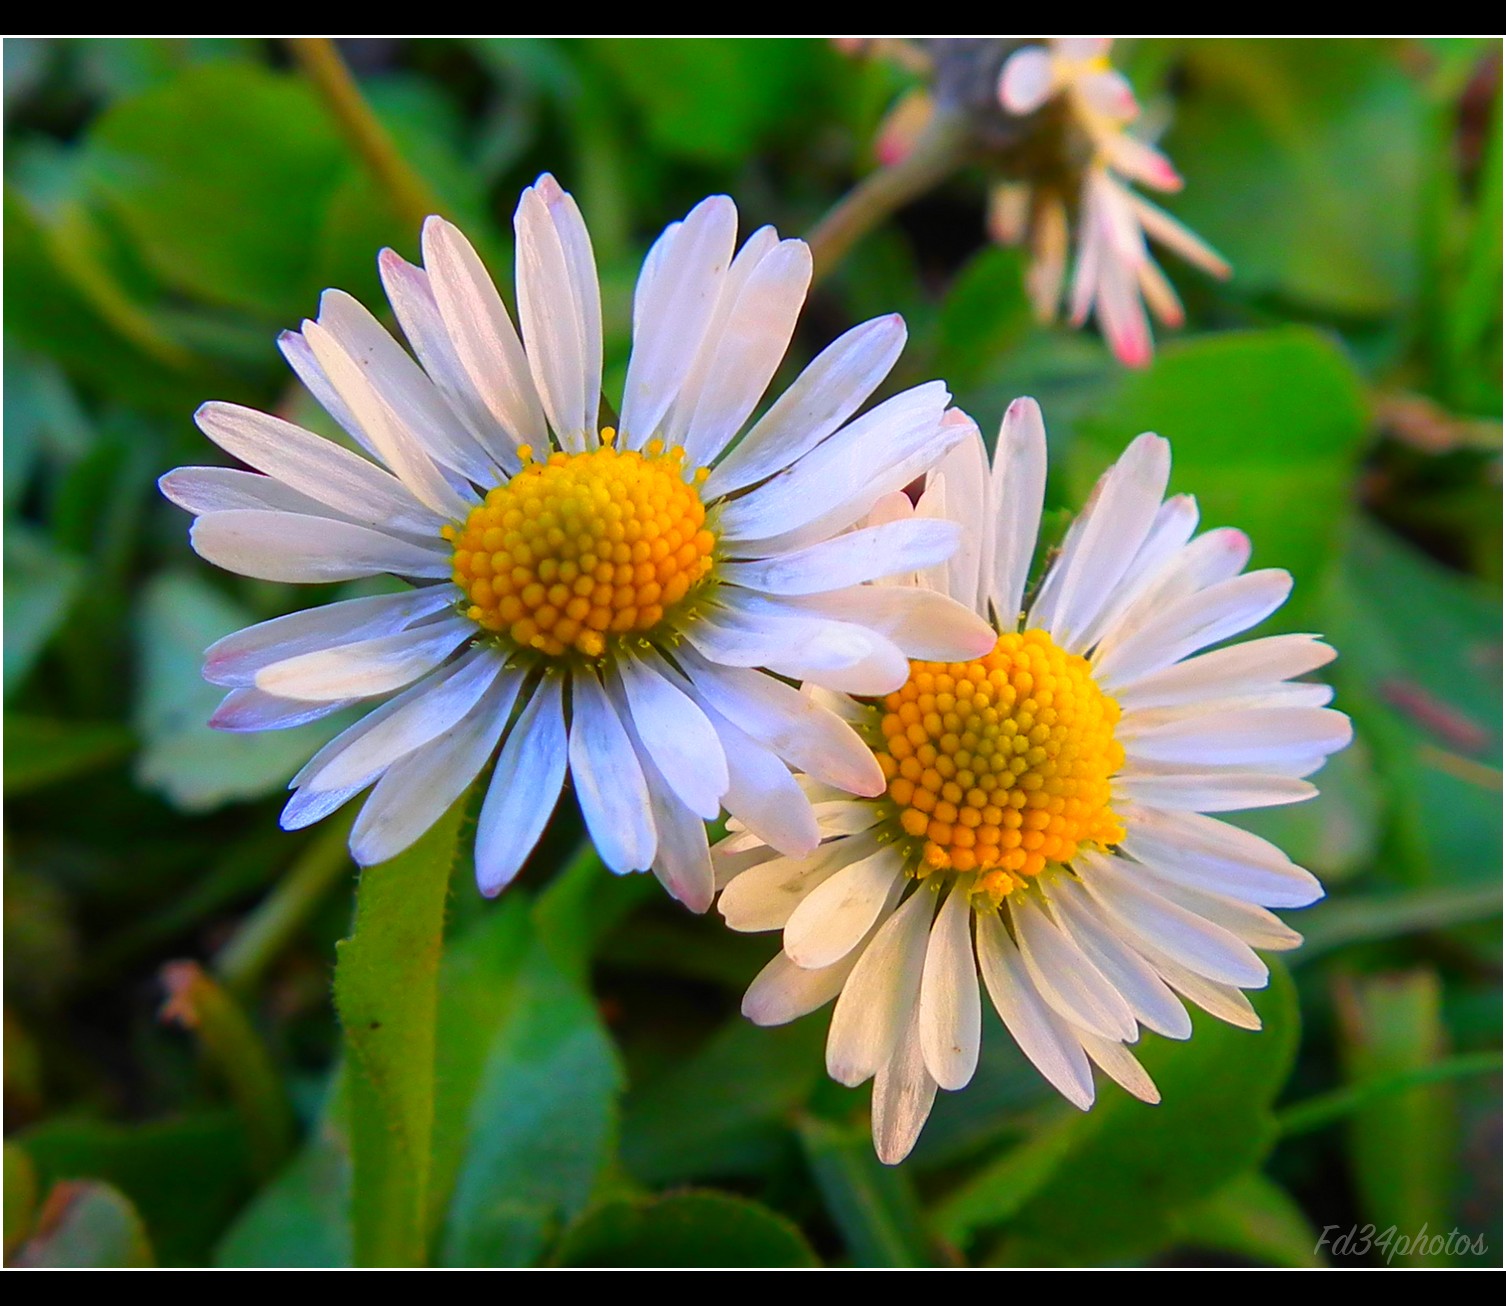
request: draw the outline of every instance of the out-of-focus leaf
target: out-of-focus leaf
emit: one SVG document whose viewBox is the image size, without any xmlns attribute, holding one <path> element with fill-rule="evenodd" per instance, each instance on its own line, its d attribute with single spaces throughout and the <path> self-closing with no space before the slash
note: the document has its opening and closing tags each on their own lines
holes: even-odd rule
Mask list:
<svg viewBox="0 0 1506 1306">
<path fill-rule="evenodd" d="M 199 670 L 204 649 L 218 638 L 254 621 L 252 615 L 195 574 L 172 572 L 159 575 L 143 587 L 136 615 L 136 637 L 141 663 L 134 723 L 144 743 L 136 765 L 138 780 L 186 811 L 207 811 L 232 801 L 259 797 L 281 788 L 300 765 L 345 723 L 339 715 L 288 730 L 244 734 L 212 730 L 206 723 L 226 691 L 203 681 Z"/>
<path fill-rule="evenodd" d="M 39 1213 L 33 1236 L 14 1258 L 17 1266 L 35 1268 L 138 1268 L 154 1265 L 154 1257 L 140 1218 L 128 1198 L 110 1185 L 99 1181 L 66 1181 L 53 1186 Z"/>
<path fill-rule="evenodd" d="M 81 590 L 85 573 L 81 561 L 54 549 L 45 539 L 24 528 L 9 525 L 6 530 L 3 597 L 5 636 L 3 666 L 4 693 L 7 697 L 22 683 L 65 620 Z"/>
<path fill-rule="evenodd" d="M 1346 945 L 1398 938 L 1412 934 L 1490 920 L 1502 914 L 1502 891 L 1499 882 L 1475 885 L 1436 886 L 1368 894 L 1351 894 L 1321 903 L 1295 920 L 1304 935 L 1304 945 L 1292 958 L 1293 964 L 1305 964 Z"/>
<path fill-rule="evenodd" d="M 1392 1094 L 1357 1109 L 1350 1118 L 1348 1145 L 1359 1202 L 1366 1219 L 1382 1230 L 1394 1225 L 1399 1235 L 1413 1236 L 1425 1227 L 1440 1233 L 1452 1226 L 1449 1196 L 1455 1140 L 1451 1086 L 1439 1083 Z M 1339 984 L 1336 991 L 1342 1055 L 1348 1081 L 1353 1085 L 1426 1066 L 1443 1058 L 1446 1050 L 1441 1014 L 1441 987 L 1436 972 L 1418 970 L 1406 973 L 1357 977 Z M 1399 1262 L 1414 1265 L 1448 1263 L 1449 1257 L 1430 1256 L 1426 1249 L 1408 1249 Z"/>
<path fill-rule="evenodd" d="M 1318 1237 L 1304 1211 L 1284 1188 L 1254 1170 L 1232 1181 L 1205 1201 L 1180 1213 L 1174 1222 L 1177 1241 L 1198 1247 L 1229 1252 L 1262 1265 L 1304 1269 L 1323 1264 L 1317 1252 Z"/>
<path fill-rule="evenodd" d="M 806 1267 L 816 1265 L 816 1258 L 797 1228 L 783 1217 L 753 1201 L 713 1192 L 684 1192 L 658 1198 L 616 1201 L 591 1211 L 568 1231 L 554 1255 L 557 1264 L 569 1267 L 654 1268 L 751 1268 Z"/>
<path fill-rule="evenodd" d="M 112 763 L 128 753 L 133 743 L 131 732 L 124 726 L 113 722 L 71 722 L 13 714 L 8 714 L 6 722 L 7 743 L 4 762 L 4 789 L 6 794 L 19 794 L 82 775 Z"/>
<path fill-rule="evenodd" d="M 296 321 L 317 296 L 316 249 L 326 206 L 347 165 L 344 149 L 327 114 L 299 79 L 254 65 L 224 63 L 185 70 L 173 79 L 111 105 L 93 124 L 87 143 L 90 171 L 101 194 L 131 233 L 146 261 L 167 285 L 201 299 L 256 312 L 272 320 Z"/>
<path fill-rule="evenodd" d="M 868 1126 L 840 1126 L 808 1116 L 800 1121 L 799 1132 L 803 1149 L 830 1216 L 839 1229 L 855 1267 L 917 1267 L 937 1264 L 937 1253 L 928 1234 L 919 1202 L 903 1168 L 883 1166 L 876 1158 Z"/>
<path fill-rule="evenodd" d="M 35 1165 L 25 1151 L 18 1146 L 8 1142 L 4 1146 L 4 1186 L 3 1198 L 4 1220 L 4 1254 L 8 1263 L 14 1249 L 28 1238 L 35 1222 L 39 1192 Z"/>
<path fill-rule="evenodd" d="M 466 801 L 464 797 L 408 850 L 361 873 L 353 935 L 338 945 L 334 992 L 347 1050 L 347 1092 L 353 1172 L 352 1208 L 355 1260 L 359 1265 L 420 1265 L 426 1258 L 431 1143 L 434 1111 L 435 1031 L 445 900 L 452 873 Z"/>
<path fill-rule="evenodd" d="M 825 1037 L 825 1021 L 820 1016 L 773 1029 L 761 1029 L 736 1016 L 697 1051 L 628 1094 L 624 1109 L 622 1151 L 624 1163 L 633 1176 L 650 1185 L 685 1180 L 698 1175 L 729 1175 L 760 1171 L 786 1143 L 789 1118 L 808 1098 L 822 1074 L 821 1048 Z"/>
<path fill-rule="evenodd" d="M 964 392 L 998 371 L 1008 375 L 1012 349 L 1032 326 L 1032 315 L 1024 290 L 1024 262 L 1018 249 L 988 245 L 971 259 L 954 280 L 942 306 L 937 333 L 936 358 L 949 384 Z M 1000 414 L 973 414 L 985 425 Z"/>
<path fill-rule="evenodd" d="M 825 87 L 823 61 L 828 57 L 817 42 L 794 39 L 768 39 L 752 41 L 671 38 L 650 40 L 610 39 L 591 42 L 591 55 L 617 78 L 624 93 L 640 111 L 649 140 L 661 151 L 706 163 L 725 163 L 746 159 L 776 132 L 809 111 Z"/>
<path fill-rule="evenodd" d="M 1360 520 L 1353 527 L 1328 599 L 1332 640 L 1342 653 L 1332 669 L 1341 701 L 1367 735 L 1385 788 L 1383 810 L 1389 819 L 1387 869 L 1397 878 L 1414 883 L 1499 882 L 1501 865 L 1501 612 L 1498 598 L 1458 574 L 1449 572 L 1398 539 Z"/>
<path fill-rule="evenodd" d="M 1100 1100 L 1088 1113 L 1065 1116 L 985 1168 L 942 1204 L 936 1218 L 942 1235 L 964 1244 L 985 1228 L 1005 1228 L 1004 1259 L 1017 1264 L 1120 1264 L 1143 1256 L 1171 1239 L 1175 1214 L 1261 1162 L 1277 1135 L 1271 1105 L 1285 1080 L 1296 1047 L 1299 1023 L 1293 985 L 1283 969 L 1275 966 L 1268 989 L 1251 996 L 1265 1025 L 1259 1033 L 1236 1029 L 1196 1011 L 1191 1039 L 1182 1044 L 1145 1032 L 1134 1051 L 1161 1090 L 1162 1102 L 1152 1108 L 1100 1080 Z"/>
<path fill-rule="evenodd" d="M 187 1114 L 175 1119 L 134 1126 L 61 1118 L 50 1120 L 22 1133 L 17 1140 L 35 1162 L 43 1187 L 69 1179 L 102 1179 L 122 1191 L 140 1212 L 161 1263 L 172 1265 L 204 1265 L 211 1245 L 253 1186 L 244 1130 L 229 1110 Z"/>
<path fill-rule="evenodd" d="M 1406 75 L 1396 45 L 1378 41 L 1205 41 L 1187 44 L 1185 93 L 1180 97 L 1166 147 L 1190 183 L 1173 204 L 1177 214 L 1233 262 L 1235 289 L 1271 293 L 1342 314 L 1382 314 L 1407 301 L 1416 285 L 1425 105 L 1415 81 Z"/>
<path fill-rule="evenodd" d="M 1287 629 L 1310 629 L 1297 623 L 1315 598 L 1310 586 L 1335 554 L 1356 465 L 1366 434 L 1365 409 L 1356 374 L 1334 343 L 1308 328 L 1288 327 L 1266 331 L 1231 333 L 1166 344 L 1149 371 L 1127 374 L 1081 424 L 1068 460 L 1076 503 L 1081 503 L 1101 473 L 1138 433 L 1151 430 L 1171 440 L 1173 456 L 1172 490 L 1196 495 L 1204 526 L 1237 526 L 1249 533 L 1254 547 L 1252 566 L 1286 567 L 1298 581 L 1293 600 L 1278 618 Z"/>
</svg>

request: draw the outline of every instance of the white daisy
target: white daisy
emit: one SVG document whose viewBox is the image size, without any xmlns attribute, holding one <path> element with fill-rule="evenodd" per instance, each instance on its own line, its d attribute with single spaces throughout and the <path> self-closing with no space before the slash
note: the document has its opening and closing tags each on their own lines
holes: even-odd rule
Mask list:
<svg viewBox="0 0 1506 1306">
<path fill-rule="evenodd" d="M 385 250 L 379 263 L 391 306 L 417 362 L 349 295 L 327 291 L 318 318 L 280 341 L 291 366 L 364 455 L 255 410 L 212 402 L 196 414 L 202 431 L 252 470 L 182 468 L 162 478 L 163 493 L 195 515 L 192 545 L 207 560 L 244 575 L 278 581 L 330 583 L 389 573 L 413 583 L 407 592 L 317 606 L 234 633 L 207 650 L 204 675 L 230 691 L 211 724 L 238 731 L 289 727 L 358 702 L 395 695 L 325 747 L 297 774 L 281 824 L 294 829 L 321 818 L 375 783 L 350 836 L 355 859 L 374 864 L 406 848 L 464 792 L 502 745 L 476 831 L 476 867 L 482 893 L 499 893 L 539 839 L 568 771 L 593 841 L 614 872 L 651 868 L 681 902 L 703 911 L 714 893 L 704 823 L 724 806 L 776 848 L 807 853 L 820 836 L 790 765 L 850 793 L 880 794 L 885 782 L 873 755 L 841 719 L 766 672 L 866 695 L 902 685 L 912 656 L 972 657 L 993 638 L 973 612 L 939 595 L 875 588 L 863 582 L 944 560 L 961 536 L 955 524 L 916 520 L 849 532 L 882 496 L 900 489 L 973 432 L 938 381 L 903 392 L 853 418 L 895 363 L 906 334 L 897 315 L 866 322 L 831 344 L 740 439 L 788 346 L 812 271 L 808 246 L 762 227 L 735 252 L 737 211 L 724 195 L 705 200 L 653 244 L 635 289 L 633 346 L 617 428 L 601 426 L 601 304 L 590 239 L 574 200 L 548 175 L 524 192 L 515 217 L 519 334 L 474 249 L 451 223 L 432 217 L 423 230 L 423 268 Z"/>
<path fill-rule="evenodd" d="M 1078 184 L 1075 194 L 1054 184 L 1005 183 L 992 193 L 990 224 L 995 238 L 1010 245 L 1028 239 L 1032 255 L 1027 284 L 1039 318 L 1053 320 L 1060 306 L 1068 260 L 1070 209 L 1076 207 L 1077 253 L 1069 299 L 1071 321 L 1080 327 L 1093 313 L 1117 358 L 1131 366 L 1148 364 L 1153 344 L 1145 304 L 1168 326 L 1181 326 L 1184 316 L 1179 299 L 1147 249 L 1147 235 L 1214 276 L 1227 277 L 1229 264 L 1189 229 L 1130 188 L 1136 182 L 1164 192 L 1180 190 L 1183 181 L 1166 156 L 1126 130 L 1141 110 L 1129 83 L 1107 62 L 1111 38 L 1062 38 L 1018 49 L 1003 65 L 998 88 L 999 102 L 1009 114 L 1035 114 L 1053 102 L 1061 106 L 1062 154 Z"/>
<path fill-rule="evenodd" d="M 999 633 L 992 652 L 974 661 L 915 661 L 905 687 L 873 702 L 816 692 L 865 734 L 890 784 L 884 797 L 856 800 L 808 777 L 825 842 L 802 858 L 778 854 L 745 829 L 715 848 L 724 918 L 738 931 L 783 929 L 783 950 L 749 987 L 742 1009 L 757 1024 L 781 1024 L 836 999 L 826 1050 L 829 1074 L 848 1086 L 873 1078 L 873 1134 L 880 1159 L 893 1164 L 909 1153 L 939 1087 L 960 1090 L 974 1074 L 980 1042 L 979 978 L 1024 1053 L 1065 1097 L 1084 1110 L 1094 1101 L 1090 1062 L 1145 1101 L 1158 1091 L 1128 1049 L 1142 1026 L 1181 1039 L 1192 1029 L 1179 996 L 1240 1027 L 1259 1027 L 1243 989 L 1263 987 L 1268 972 L 1254 949 L 1291 949 L 1301 939 L 1265 908 L 1302 906 L 1322 896 L 1318 882 L 1271 844 L 1207 814 L 1301 801 L 1317 792 L 1306 778 L 1352 735 L 1327 686 L 1293 679 L 1329 662 L 1334 652 L 1311 635 L 1278 635 L 1208 650 L 1264 620 L 1287 598 L 1291 577 L 1278 569 L 1244 573 L 1251 546 L 1236 529 L 1197 530 L 1197 507 L 1187 495 L 1164 499 L 1171 462 L 1166 440 L 1141 435 L 1100 482 L 1032 597 L 1025 599 L 1046 477 L 1046 433 L 1033 400 L 1016 400 L 1005 417 L 992 470 L 976 436 L 946 457 L 913 511 L 903 495 L 881 501 L 874 518 L 895 521 L 951 517 L 965 525 L 964 545 L 950 561 L 904 583 L 948 593 L 989 619 Z"/>
</svg>

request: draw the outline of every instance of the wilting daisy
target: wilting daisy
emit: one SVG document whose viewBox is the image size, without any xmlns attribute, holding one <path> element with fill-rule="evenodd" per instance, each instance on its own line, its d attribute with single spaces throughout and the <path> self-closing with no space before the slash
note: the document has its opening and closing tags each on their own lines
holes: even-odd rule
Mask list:
<svg viewBox="0 0 1506 1306">
<path fill-rule="evenodd" d="M 164 494 L 196 515 L 192 545 L 208 561 L 257 579 L 325 583 L 392 574 L 413 588 L 309 609 L 234 633 L 207 650 L 204 675 L 229 691 L 212 724 L 237 731 L 291 727 L 360 701 L 387 700 L 329 743 L 298 774 L 281 823 L 290 830 L 320 819 L 374 783 L 350 837 L 356 860 L 374 864 L 406 848 L 463 793 L 500 749 L 475 836 L 478 885 L 490 895 L 509 883 L 542 832 L 568 771 L 593 841 L 613 871 L 652 869 L 683 903 L 703 911 L 714 892 L 704 824 L 724 806 L 774 847 L 797 854 L 816 846 L 818 826 L 789 766 L 848 793 L 882 793 L 881 765 L 849 726 L 768 672 L 857 694 L 883 693 L 904 683 L 910 658 L 976 656 L 993 636 L 970 610 L 940 595 L 863 584 L 944 560 L 961 535 L 953 523 L 913 520 L 849 531 L 879 500 L 921 474 L 973 431 L 938 381 L 902 393 L 853 418 L 894 364 L 906 332 L 895 315 L 860 325 L 830 345 L 740 439 L 789 344 L 812 270 L 807 245 L 762 227 L 735 252 L 736 210 L 727 197 L 711 197 L 665 231 L 649 252 L 635 292 L 633 345 L 618 422 L 602 425 L 600 296 L 589 236 L 574 200 L 547 174 L 523 194 L 515 219 L 519 334 L 474 249 L 448 221 L 428 220 L 420 268 L 384 251 L 381 276 L 412 356 L 352 297 L 327 291 L 317 319 L 281 339 L 288 362 L 363 453 L 236 404 L 208 403 L 196 416 L 204 433 L 254 471 L 185 467 L 162 478 Z"/>
<path fill-rule="evenodd" d="M 1153 342 L 1145 305 L 1166 325 L 1181 325 L 1184 313 L 1177 295 L 1147 250 L 1147 235 L 1216 277 L 1228 276 L 1228 264 L 1188 228 L 1131 189 L 1134 182 L 1165 192 L 1180 190 L 1183 181 L 1165 155 L 1127 130 L 1141 110 L 1129 83 L 1108 64 L 1109 38 L 1065 38 L 1019 48 L 1005 62 L 998 83 L 999 102 L 1008 113 L 1021 116 L 1038 114 L 1061 135 L 1058 147 L 1065 178 L 1007 182 L 994 189 L 989 222 L 994 237 L 1007 245 L 1028 241 L 1032 259 L 1026 282 L 1038 317 L 1054 320 L 1062 301 L 1073 209 L 1077 226 L 1076 260 L 1069 297 L 1071 321 L 1080 326 L 1093 314 L 1119 360 L 1136 367 L 1150 362 Z"/>
<path fill-rule="evenodd" d="M 1175 1039 L 1192 1031 L 1182 998 L 1247 1029 L 1260 1023 L 1241 990 L 1264 986 L 1268 972 L 1255 950 L 1294 948 L 1301 939 L 1266 908 L 1303 906 L 1322 895 L 1318 882 L 1272 845 L 1209 814 L 1301 801 L 1317 792 L 1306 778 L 1351 737 L 1347 717 L 1328 709 L 1329 687 L 1294 679 L 1330 661 L 1333 651 L 1310 635 L 1279 635 L 1213 648 L 1267 618 L 1287 598 L 1291 577 L 1279 570 L 1244 571 L 1251 545 L 1236 529 L 1197 531 L 1197 507 L 1186 495 L 1166 499 L 1170 446 L 1155 435 L 1141 435 L 1102 479 L 1032 596 L 1026 595 L 1046 476 L 1045 432 L 1033 400 L 1016 400 L 1005 417 L 992 470 L 976 435 L 946 458 L 914 509 L 898 494 L 877 505 L 875 522 L 949 517 L 964 524 L 964 544 L 949 562 L 900 583 L 949 594 L 985 617 L 998 632 L 992 650 L 972 660 L 914 660 L 905 686 L 884 696 L 815 694 L 864 734 L 889 784 L 883 797 L 856 799 L 807 777 L 825 841 L 807 856 L 782 855 L 746 829 L 716 847 L 723 916 L 738 931 L 783 929 L 783 949 L 748 989 L 742 1010 L 758 1024 L 781 1024 L 836 999 L 826 1051 L 829 1074 L 848 1086 L 873 1078 L 873 1134 L 880 1159 L 894 1164 L 910 1152 L 938 1088 L 962 1089 L 977 1066 L 981 1025 L 980 980 L 1021 1049 L 1064 1096 L 1085 1110 L 1095 1098 L 1091 1063 L 1147 1102 L 1158 1092 L 1129 1049 L 1142 1026 Z"/>
</svg>

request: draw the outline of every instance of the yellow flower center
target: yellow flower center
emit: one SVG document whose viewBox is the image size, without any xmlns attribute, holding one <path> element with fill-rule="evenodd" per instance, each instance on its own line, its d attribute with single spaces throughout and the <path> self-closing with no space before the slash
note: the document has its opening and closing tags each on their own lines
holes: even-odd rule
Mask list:
<svg viewBox="0 0 1506 1306">
<path fill-rule="evenodd" d="M 453 579 L 469 599 L 468 616 L 485 630 L 506 635 L 519 645 L 558 657 L 571 650 L 595 659 L 605 652 L 609 636 L 651 631 L 703 581 L 712 568 L 715 537 L 706 527 L 706 511 L 694 486 L 683 477 L 684 451 L 652 440 L 643 451 L 616 449 L 612 428 L 603 429 L 601 448 L 581 453 L 554 452 L 542 463 L 523 448 L 524 467 L 506 483 L 491 490 L 460 527 L 446 526 L 442 533 L 453 545 Z M 706 478 L 703 468 L 693 478 L 697 484 Z"/>
<path fill-rule="evenodd" d="M 1109 847 L 1123 839 L 1123 827 L 1111 809 L 1110 780 L 1123 763 L 1124 751 L 1113 734 L 1121 712 L 1116 702 L 1097 688 L 1087 659 L 1060 649 L 1043 630 L 1003 634 L 990 654 L 969 663 L 914 662 L 907 684 L 883 700 L 882 743 L 876 753 L 905 836 L 919 844 L 918 876 L 942 870 L 980 873 L 976 889 L 998 901 L 1052 864 L 1067 863 L 1082 846 Z"/>
</svg>

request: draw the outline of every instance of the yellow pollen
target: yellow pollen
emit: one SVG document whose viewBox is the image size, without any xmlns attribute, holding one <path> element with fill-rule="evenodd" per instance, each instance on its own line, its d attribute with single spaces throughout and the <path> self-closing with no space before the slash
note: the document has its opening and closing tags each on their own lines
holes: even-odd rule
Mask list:
<svg viewBox="0 0 1506 1306">
<path fill-rule="evenodd" d="M 996 904 L 1051 864 L 1068 863 L 1082 846 L 1109 847 L 1123 839 L 1124 828 L 1111 809 L 1110 779 L 1123 764 L 1124 752 L 1113 734 L 1120 715 L 1118 704 L 1096 686 L 1087 659 L 1060 649 L 1043 630 L 1002 634 L 991 654 L 970 663 L 913 662 L 907 685 L 883 699 L 882 743 L 876 751 L 903 833 L 919 847 L 918 876 L 944 870 L 979 874 L 974 893 L 986 893 Z"/>
<path fill-rule="evenodd" d="M 581 453 L 554 452 L 538 463 L 527 448 L 519 449 L 525 466 L 505 484 L 492 489 L 461 526 L 446 526 L 440 533 L 453 544 L 453 579 L 468 598 L 467 615 L 481 627 L 553 657 L 572 650 L 591 658 L 603 655 L 610 637 L 650 631 L 703 581 L 713 566 L 714 534 L 705 526 L 706 511 L 695 489 L 684 477 L 684 450 L 677 446 L 666 453 L 658 440 L 645 453 L 614 447 L 615 432 L 606 427 L 601 448 Z"/>
</svg>

